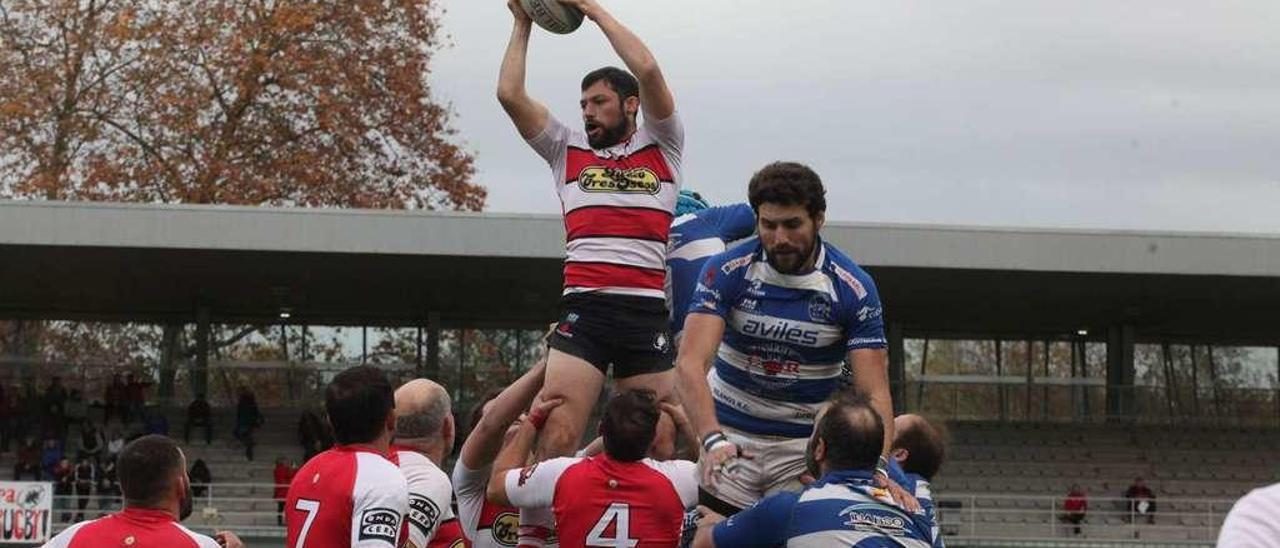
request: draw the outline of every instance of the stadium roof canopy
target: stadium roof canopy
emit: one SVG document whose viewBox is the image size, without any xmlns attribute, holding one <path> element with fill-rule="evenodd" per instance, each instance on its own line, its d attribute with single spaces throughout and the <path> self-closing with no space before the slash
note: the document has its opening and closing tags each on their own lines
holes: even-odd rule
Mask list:
<svg viewBox="0 0 1280 548">
<path fill-rule="evenodd" d="M 203 307 L 214 321 L 273 321 L 287 308 L 295 321 L 313 324 L 415 325 L 437 315 L 442 326 L 537 327 L 553 319 L 559 287 L 564 232 L 557 216 L 0 201 L 0 318 L 90 319 L 118 321 L 192 321 Z M 1259 235 L 830 223 L 823 234 L 866 267 L 878 282 L 889 320 L 902 326 L 907 336 L 966 337 L 1063 335 L 1086 329 L 1100 337 L 1108 326 L 1132 324 L 1138 339 L 1274 345 L 1280 342 L 1280 236 Z"/>
</svg>

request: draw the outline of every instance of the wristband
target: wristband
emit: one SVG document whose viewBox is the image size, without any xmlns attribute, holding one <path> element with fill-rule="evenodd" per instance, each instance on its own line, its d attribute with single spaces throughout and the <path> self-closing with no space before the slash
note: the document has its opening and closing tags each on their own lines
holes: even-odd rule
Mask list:
<svg viewBox="0 0 1280 548">
<path fill-rule="evenodd" d="M 887 479 L 890 477 L 888 473 L 888 461 L 884 455 L 881 455 L 878 459 L 875 469 L 875 473 L 882 475 Z"/>
<path fill-rule="evenodd" d="M 704 436 L 701 442 L 702 447 L 704 452 L 710 452 L 722 444 L 730 443 L 729 442 L 726 435 L 721 431 L 714 431 Z"/>
<path fill-rule="evenodd" d="M 528 419 L 529 423 L 533 425 L 535 429 L 540 431 L 545 424 L 549 414 L 541 409 L 536 409 L 529 414 Z"/>
</svg>

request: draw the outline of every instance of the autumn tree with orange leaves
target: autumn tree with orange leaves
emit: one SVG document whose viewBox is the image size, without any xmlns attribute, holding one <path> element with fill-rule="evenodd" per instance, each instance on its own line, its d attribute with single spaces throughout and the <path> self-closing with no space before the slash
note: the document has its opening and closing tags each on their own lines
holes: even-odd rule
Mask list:
<svg viewBox="0 0 1280 548">
<path fill-rule="evenodd" d="M 451 110 L 432 99 L 427 78 L 431 56 L 440 47 L 437 9 L 430 0 L 202 0 L 4 0 L 0 10 L 0 195 L 53 199 L 294 206 L 479 210 L 484 206 L 485 189 L 469 181 L 474 173 L 471 155 L 452 142 Z"/>
</svg>

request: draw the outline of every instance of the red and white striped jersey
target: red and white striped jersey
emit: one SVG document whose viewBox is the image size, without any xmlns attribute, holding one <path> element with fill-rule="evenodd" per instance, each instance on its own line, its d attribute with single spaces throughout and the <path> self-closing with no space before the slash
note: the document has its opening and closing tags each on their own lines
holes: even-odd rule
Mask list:
<svg viewBox="0 0 1280 548">
<path fill-rule="evenodd" d="M 178 523 L 174 516 L 163 510 L 139 508 L 127 508 L 122 511 L 95 520 L 77 523 L 69 527 L 45 544 L 44 548 L 82 548 L 127 547 L 146 548 L 153 547 L 176 548 L 220 548 L 218 543 L 210 537 L 192 532 Z"/>
<path fill-rule="evenodd" d="M 507 496 L 518 507 L 551 507 L 554 512 L 558 536 L 564 546 L 636 547 L 671 547 L 679 544 L 686 509 L 696 505 L 698 495 L 695 463 L 687 461 L 655 461 L 648 459 L 635 462 L 616 461 L 603 454 L 592 457 L 568 457 L 552 459 L 520 470 L 509 471 L 505 477 Z"/>
<path fill-rule="evenodd" d="M 681 181 L 681 159 L 684 139 L 683 126 L 677 113 L 664 120 L 645 122 L 631 138 L 608 149 L 592 150 L 585 132 L 571 129 L 552 117 L 543 131 L 528 142 L 551 166 L 565 218 L 567 256 L 564 271 L 564 294 L 591 291 L 664 298 L 666 244 Z"/>
<path fill-rule="evenodd" d="M 288 490 L 285 511 L 288 548 L 396 548 L 399 544 L 401 523 L 409 508 L 409 494 L 406 480 L 399 468 L 384 455 L 366 448 L 354 446 L 337 446 L 312 458 L 297 472 Z"/>
<path fill-rule="evenodd" d="M 489 503 L 486 498 L 486 490 L 491 469 L 471 470 L 459 459 L 455 466 L 452 478 L 458 503 L 458 514 L 462 530 L 474 548 L 509 548 L 518 546 L 519 536 L 519 513 L 517 508 Z"/>
<path fill-rule="evenodd" d="M 417 548 L 451 548 L 464 546 L 465 542 L 459 523 L 454 514 L 452 505 L 453 491 L 449 477 L 433 462 L 426 456 L 410 448 L 393 446 L 390 457 L 400 468 L 408 484 L 409 492 L 409 510 L 402 528 L 406 531 L 402 538 L 402 546 Z"/>
</svg>

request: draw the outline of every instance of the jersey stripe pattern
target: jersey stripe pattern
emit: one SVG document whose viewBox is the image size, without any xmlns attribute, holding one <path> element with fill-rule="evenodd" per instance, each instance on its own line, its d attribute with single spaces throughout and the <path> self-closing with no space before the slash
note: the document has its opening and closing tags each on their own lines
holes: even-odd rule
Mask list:
<svg viewBox="0 0 1280 548">
<path fill-rule="evenodd" d="M 407 482 L 400 470 L 387 456 L 365 448 L 354 446 L 337 446 L 312 458 L 296 474 L 290 485 L 286 499 L 285 513 L 287 533 L 285 546 L 289 548 L 394 548 L 399 545 L 402 521 L 409 510 L 409 495 Z"/>
<path fill-rule="evenodd" d="M 219 548 L 219 544 L 212 538 L 192 532 L 178 523 L 171 514 L 162 510 L 135 508 L 127 508 L 121 512 L 94 520 L 74 524 L 43 545 L 48 548 L 156 547 L 175 548 Z"/>
<path fill-rule="evenodd" d="M 686 461 L 659 462 L 648 459 L 636 462 L 616 461 L 603 454 L 592 457 L 568 457 L 553 459 L 519 470 L 511 470 L 505 477 L 506 491 L 512 503 L 520 507 L 551 507 L 554 511 L 558 537 L 564 546 L 585 546 L 670 547 L 679 544 L 686 509 L 697 503 L 696 464 Z"/>
<path fill-rule="evenodd" d="M 696 285 L 688 313 L 718 314 L 727 324 L 712 370 L 707 374 L 720 423 L 746 433 L 794 438 L 809 437 L 818 408 L 840 384 L 843 364 L 848 351 L 886 347 L 881 306 L 873 280 L 854 261 L 826 242 L 820 242 L 814 270 L 802 275 L 782 275 L 771 266 L 760 241 L 755 238 L 708 260 Z"/>
<path fill-rule="evenodd" d="M 716 526 L 713 533 L 716 546 L 752 547 L 757 546 L 785 546 L 789 548 L 826 548 L 836 546 L 859 548 L 897 547 L 902 548 L 934 548 L 941 546 L 932 542 L 929 526 L 923 515 L 911 513 L 894 503 L 887 491 L 873 486 L 873 471 L 837 471 L 826 475 L 800 493 L 782 493 L 767 498 Z"/>
<path fill-rule="evenodd" d="M 551 167 L 564 214 L 566 234 L 566 257 L 564 275 L 564 294 L 592 291 L 664 298 L 665 258 L 669 230 L 679 191 L 683 127 L 677 114 L 666 119 L 643 124 L 631 138 L 608 149 L 596 150 L 590 148 L 586 132 L 570 129 L 552 116 L 543 132 L 527 142 Z"/>
<path fill-rule="evenodd" d="M 667 261 L 667 297 L 671 313 L 670 333 L 678 339 L 682 330 L 692 294 L 700 272 L 708 259 L 724 251 L 729 243 L 749 237 L 755 230 L 755 215 L 749 204 L 736 204 L 728 206 L 714 207 L 683 215 L 672 221 L 668 244 Z"/>
</svg>

